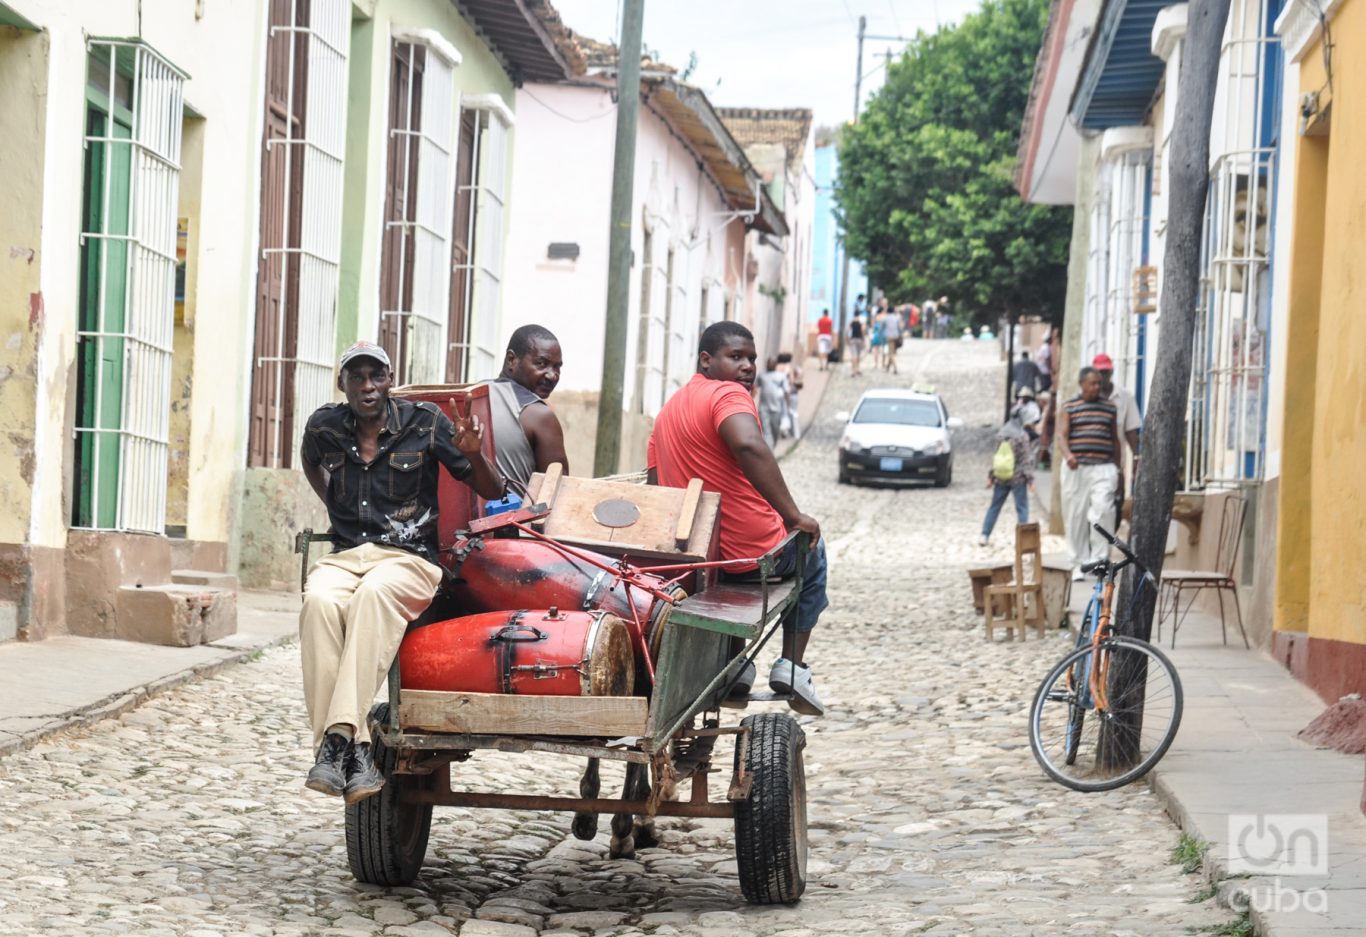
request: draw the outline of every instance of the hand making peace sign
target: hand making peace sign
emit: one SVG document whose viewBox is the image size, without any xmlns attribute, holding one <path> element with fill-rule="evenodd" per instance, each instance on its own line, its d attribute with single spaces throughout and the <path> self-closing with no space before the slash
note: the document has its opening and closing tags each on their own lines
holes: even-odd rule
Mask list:
<svg viewBox="0 0 1366 937">
<path fill-rule="evenodd" d="M 466 400 L 466 408 L 462 410 L 460 402 L 453 396 L 450 400 L 450 406 L 453 417 L 453 440 L 457 449 L 467 457 L 475 455 L 480 451 L 482 440 L 482 427 L 478 418 L 472 411 L 472 401 Z"/>
</svg>

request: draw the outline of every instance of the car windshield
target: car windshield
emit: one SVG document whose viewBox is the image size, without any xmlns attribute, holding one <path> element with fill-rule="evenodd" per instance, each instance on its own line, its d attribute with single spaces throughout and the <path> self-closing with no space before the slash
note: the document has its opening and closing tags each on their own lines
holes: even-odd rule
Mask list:
<svg viewBox="0 0 1366 937">
<path fill-rule="evenodd" d="M 881 398 L 875 397 L 866 399 L 860 404 L 852 419 L 852 423 L 869 423 L 937 427 L 942 425 L 938 405 L 933 400 L 897 398 Z"/>
</svg>

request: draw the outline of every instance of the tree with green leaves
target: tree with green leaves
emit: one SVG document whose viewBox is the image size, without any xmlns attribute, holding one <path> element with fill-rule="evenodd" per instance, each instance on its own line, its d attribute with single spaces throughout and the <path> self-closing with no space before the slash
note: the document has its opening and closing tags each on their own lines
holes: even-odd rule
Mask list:
<svg viewBox="0 0 1366 937">
<path fill-rule="evenodd" d="M 1017 141 L 1047 14 L 1047 0 L 985 0 L 980 11 L 933 34 L 922 33 L 889 68 L 885 86 L 872 97 L 858 122 L 841 132 L 835 199 L 850 255 L 865 259 L 871 278 L 897 302 L 949 295 L 958 314 L 980 324 L 1001 316 L 1038 315 L 1060 322 L 1063 310 L 1072 209 L 1024 204 L 1013 185 Z"/>
</svg>

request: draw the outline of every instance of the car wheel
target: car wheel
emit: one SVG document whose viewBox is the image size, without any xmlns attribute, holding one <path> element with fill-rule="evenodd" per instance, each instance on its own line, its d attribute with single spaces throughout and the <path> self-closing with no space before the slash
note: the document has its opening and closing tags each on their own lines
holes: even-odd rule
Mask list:
<svg viewBox="0 0 1366 937">
<path fill-rule="evenodd" d="M 940 488 L 947 487 L 951 484 L 952 478 L 952 461 L 951 457 L 945 457 L 941 462 L 937 471 L 934 482 L 935 486 Z"/>
</svg>

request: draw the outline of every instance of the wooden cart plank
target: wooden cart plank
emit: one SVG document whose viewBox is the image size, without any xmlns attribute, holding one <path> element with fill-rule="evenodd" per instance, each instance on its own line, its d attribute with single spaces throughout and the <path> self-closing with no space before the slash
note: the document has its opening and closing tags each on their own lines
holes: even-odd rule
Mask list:
<svg viewBox="0 0 1366 937">
<path fill-rule="evenodd" d="M 601 736 L 614 738 L 642 734 L 646 724 L 648 701 L 643 697 L 576 697 L 515 695 L 409 690 L 402 690 L 400 706 L 400 724 L 405 732 L 417 729 L 434 732 L 480 734 Z"/>
<path fill-rule="evenodd" d="M 795 579 L 768 583 L 767 621 L 764 620 L 763 593 L 759 584 L 720 583 L 702 592 L 688 597 L 679 604 L 673 614 L 673 621 L 733 634 L 750 635 L 756 633 L 782 613 L 794 598 Z"/>
<path fill-rule="evenodd" d="M 694 478 L 689 481 L 679 516 L 675 536 L 676 541 L 685 544 L 689 541 L 697 512 L 703 492 L 703 481 L 699 478 Z"/>
</svg>

